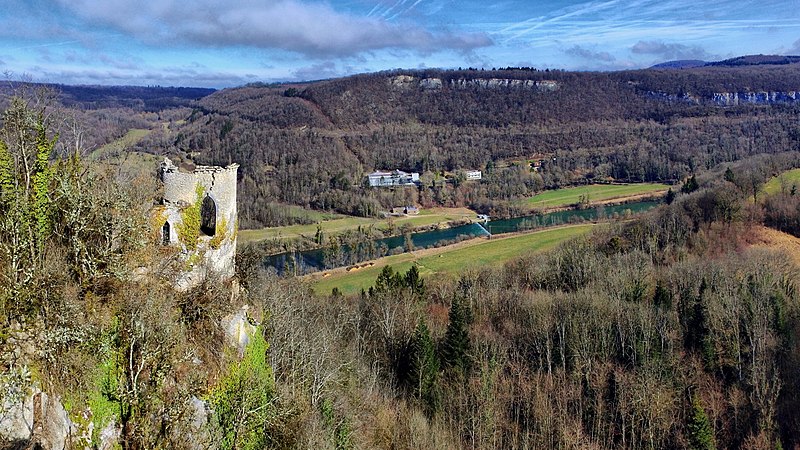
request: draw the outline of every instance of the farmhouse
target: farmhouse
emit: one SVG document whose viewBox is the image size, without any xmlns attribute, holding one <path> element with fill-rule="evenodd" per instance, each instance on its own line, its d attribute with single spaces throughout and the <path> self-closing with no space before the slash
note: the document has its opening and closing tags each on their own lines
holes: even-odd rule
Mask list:
<svg viewBox="0 0 800 450">
<path fill-rule="evenodd" d="M 419 182 L 419 173 L 413 172 L 414 173 L 409 173 L 399 170 L 395 170 L 391 172 L 377 171 L 372 173 L 367 176 L 370 187 L 383 187 L 407 185 L 412 185 Z"/>
<path fill-rule="evenodd" d="M 410 205 L 405 205 L 407 206 L 394 207 L 390 209 L 390 214 L 403 215 L 414 215 L 419 214 L 419 210 L 416 206 Z"/>
</svg>

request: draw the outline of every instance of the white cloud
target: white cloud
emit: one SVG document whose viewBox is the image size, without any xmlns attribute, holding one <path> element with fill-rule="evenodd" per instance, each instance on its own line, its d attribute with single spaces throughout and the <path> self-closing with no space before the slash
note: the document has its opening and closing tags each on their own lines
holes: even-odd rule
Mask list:
<svg viewBox="0 0 800 450">
<path fill-rule="evenodd" d="M 608 52 L 595 50 L 576 45 L 566 50 L 567 54 L 591 61 L 602 62 L 615 62 L 616 58 Z"/>
<path fill-rule="evenodd" d="M 225 3 L 214 0 L 200 0 L 188 3 L 182 0 L 165 0 L 142 2 L 134 2 L 127 0 L 56 0 L 61 7 L 78 15 L 85 20 L 112 27 L 151 45 L 198 44 L 211 47 L 240 46 L 283 49 L 313 56 L 349 56 L 375 50 L 395 48 L 429 52 L 444 49 L 468 50 L 493 44 L 485 33 L 460 33 L 449 31 L 431 31 L 410 23 L 394 24 L 379 18 L 357 16 L 336 11 L 329 4 L 296 0 L 231 0 Z"/>
<path fill-rule="evenodd" d="M 297 69 L 293 72 L 294 78 L 299 81 L 317 80 L 337 77 L 343 75 L 337 68 L 336 64 L 331 61 L 327 61 L 310 66 Z"/>
<path fill-rule="evenodd" d="M 631 49 L 632 53 L 655 55 L 668 60 L 677 60 L 696 59 L 700 60 L 714 58 L 706 50 L 699 46 L 690 46 L 682 44 L 672 43 L 666 43 L 662 41 L 638 41 Z"/>
</svg>

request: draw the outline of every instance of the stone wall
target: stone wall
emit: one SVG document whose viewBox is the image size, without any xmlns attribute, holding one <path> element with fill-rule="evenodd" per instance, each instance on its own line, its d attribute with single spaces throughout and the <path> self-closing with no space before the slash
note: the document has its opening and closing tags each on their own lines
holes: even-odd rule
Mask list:
<svg viewBox="0 0 800 450">
<path fill-rule="evenodd" d="M 167 158 L 161 163 L 160 174 L 164 189 L 163 196 L 163 217 L 169 225 L 169 244 L 182 246 L 189 266 L 187 272 L 178 282 L 178 287 L 188 287 L 202 280 L 203 276 L 212 273 L 228 278 L 234 274 L 238 225 L 237 206 L 237 182 L 238 164 L 232 164 L 226 167 L 206 166 L 196 166 L 192 172 L 182 171 Z M 215 224 L 217 232 L 212 236 L 200 232 L 195 249 L 187 248 L 178 231 L 187 208 L 198 202 L 198 191 L 201 203 L 206 197 L 211 198 L 216 208 Z"/>
</svg>

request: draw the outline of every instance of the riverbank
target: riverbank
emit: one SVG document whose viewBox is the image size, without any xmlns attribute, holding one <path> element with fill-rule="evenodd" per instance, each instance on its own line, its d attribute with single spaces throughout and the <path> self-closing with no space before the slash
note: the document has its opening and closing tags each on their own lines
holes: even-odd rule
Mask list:
<svg viewBox="0 0 800 450">
<path fill-rule="evenodd" d="M 478 213 L 468 208 L 431 208 L 422 210 L 418 215 L 392 216 L 385 218 L 345 217 L 322 221 L 312 224 L 265 228 L 250 230 L 239 230 L 239 242 L 243 244 L 271 239 L 287 239 L 306 238 L 313 239 L 319 228 L 326 237 L 341 234 L 347 231 L 362 228 L 374 227 L 382 231 L 395 231 L 407 226 L 415 230 L 427 227 L 436 227 L 443 228 L 448 227 L 450 223 L 467 222 L 475 222 Z"/>
</svg>

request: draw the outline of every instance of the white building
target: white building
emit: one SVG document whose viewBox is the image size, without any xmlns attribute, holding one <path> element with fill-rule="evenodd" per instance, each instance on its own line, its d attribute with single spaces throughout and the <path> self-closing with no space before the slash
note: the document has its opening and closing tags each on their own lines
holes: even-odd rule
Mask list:
<svg viewBox="0 0 800 450">
<path fill-rule="evenodd" d="M 419 180 L 419 173 L 413 172 L 414 173 L 409 173 L 399 170 L 395 170 L 391 172 L 377 171 L 367 175 L 370 187 L 382 187 L 408 185 L 418 184 Z"/>
<path fill-rule="evenodd" d="M 482 178 L 482 172 L 479 170 L 466 170 L 465 173 L 466 180 L 481 180 Z"/>
</svg>

